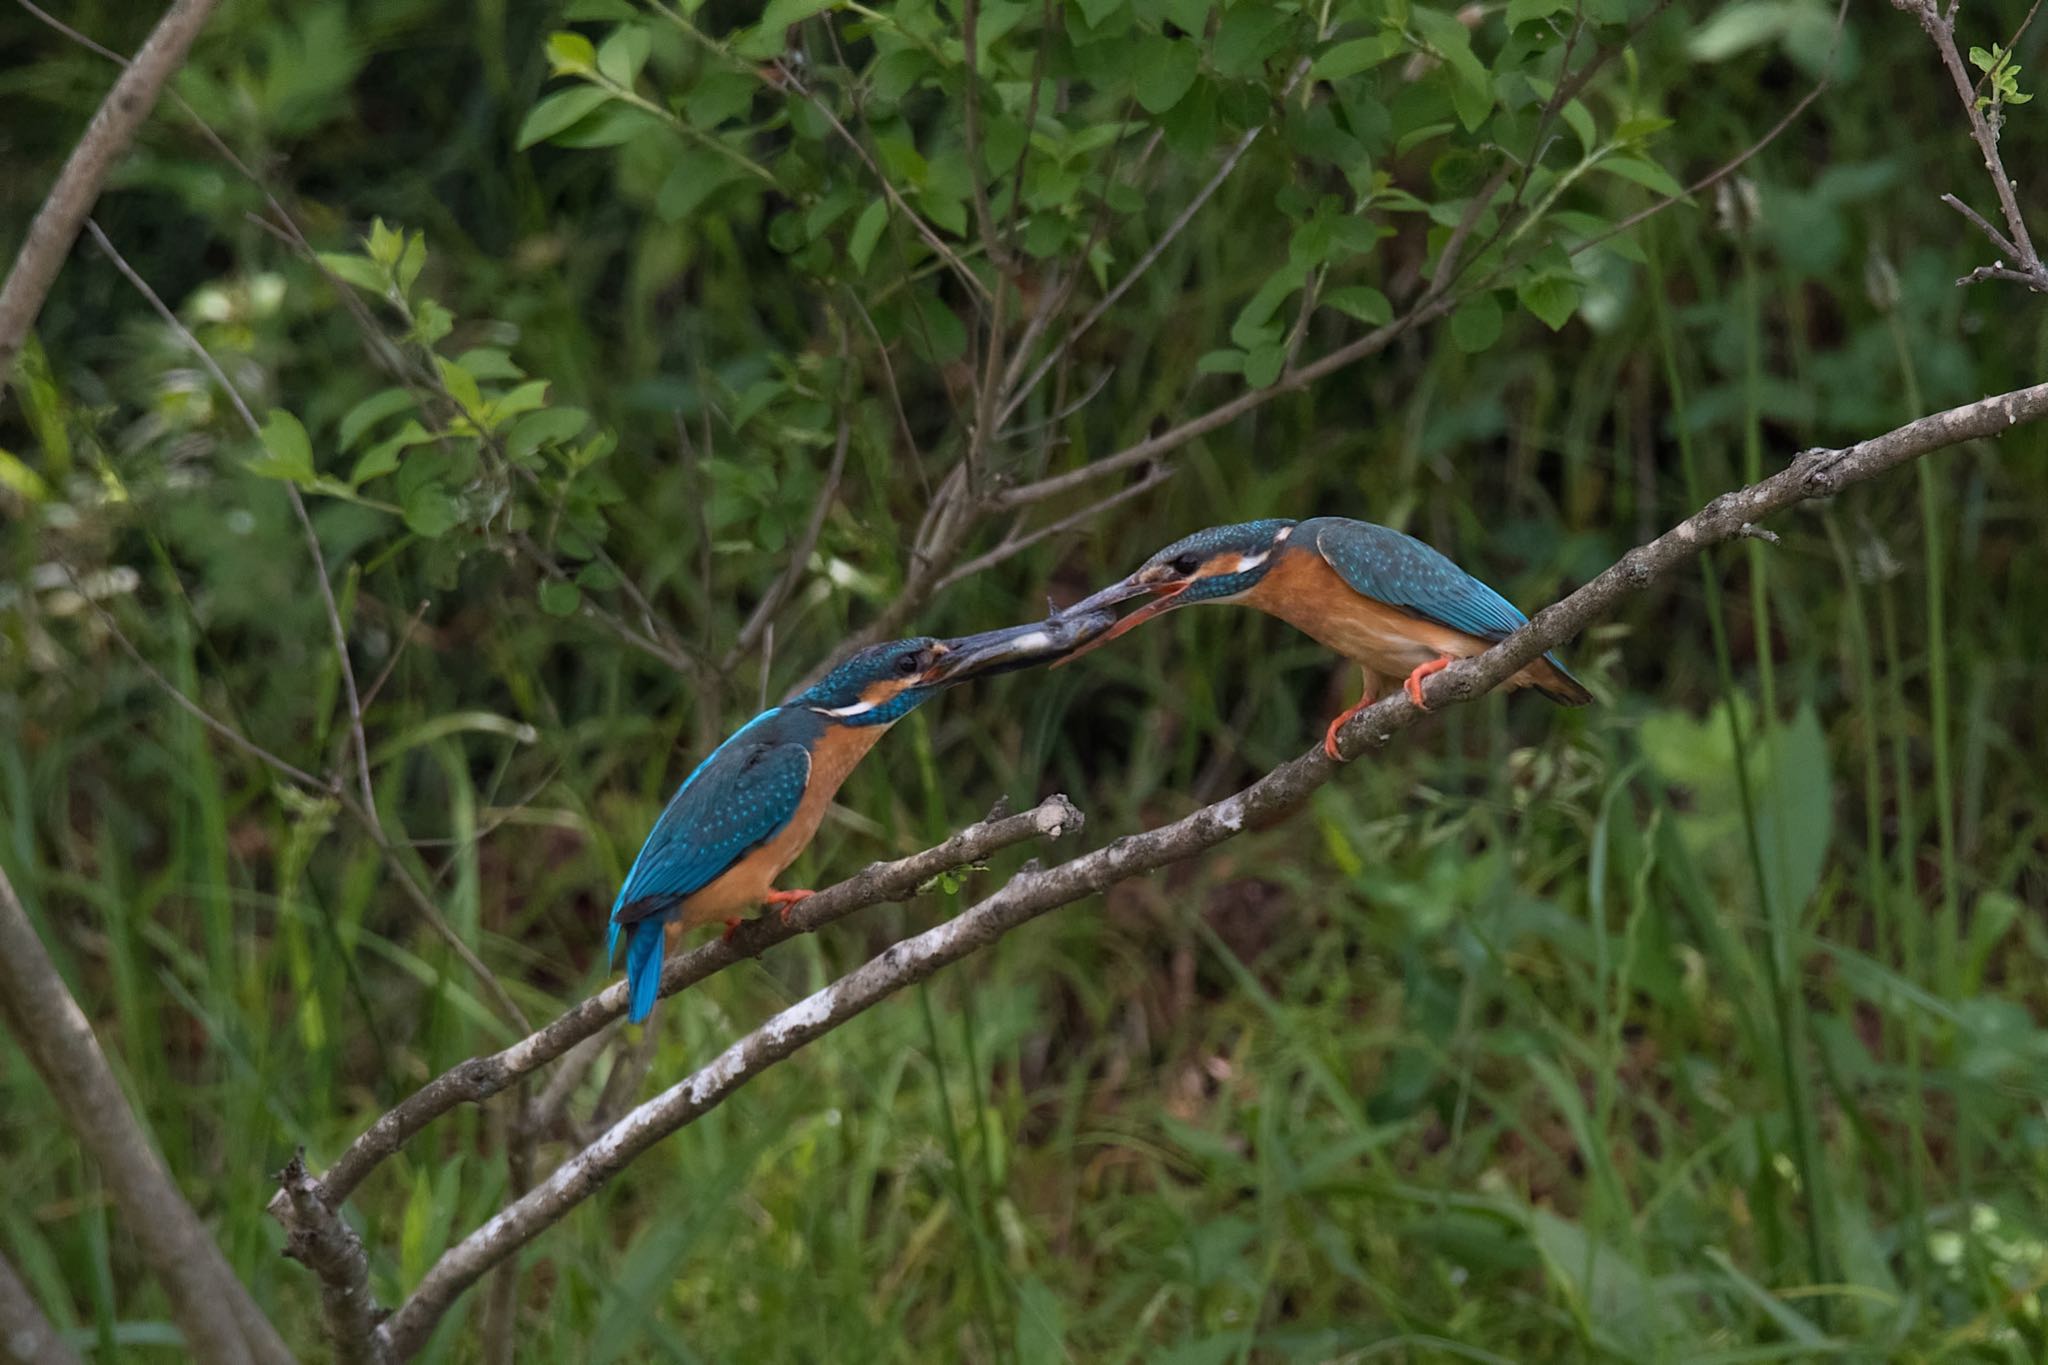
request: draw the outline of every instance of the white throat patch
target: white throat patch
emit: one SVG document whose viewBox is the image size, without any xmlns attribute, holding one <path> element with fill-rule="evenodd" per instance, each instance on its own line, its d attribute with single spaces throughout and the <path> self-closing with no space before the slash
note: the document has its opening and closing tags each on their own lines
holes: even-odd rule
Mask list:
<svg viewBox="0 0 2048 1365">
<path fill-rule="evenodd" d="M 815 713 L 834 718 L 845 719 L 864 714 L 875 709 L 877 703 L 870 700 L 864 700 L 841 708 L 810 707 Z"/>
</svg>

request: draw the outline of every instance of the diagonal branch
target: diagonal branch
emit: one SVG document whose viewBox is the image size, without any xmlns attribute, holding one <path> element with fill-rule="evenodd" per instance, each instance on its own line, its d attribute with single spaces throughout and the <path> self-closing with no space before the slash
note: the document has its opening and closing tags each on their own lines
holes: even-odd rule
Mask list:
<svg viewBox="0 0 2048 1365">
<path fill-rule="evenodd" d="M 60 1336 L 7 1260 L 0 1256 L 0 1354 L 13 1361 L 36 1362 L 40 1365 L 82 1365 L 80 1358 Z"/>
<path fill-rule="evenodd" d="M 379 1332 L 394 1359 L 407 1359 L 420 1348 L 456 1299 L 481 1276 L 567 1214 L 649 1146 L 712 1109 L 758 1074 L 865 1010 L 1044 913 L 1127 879 L 1184 860 L 1293 811 L 1340 770 L 1317 746 L 1238 793 L 1157 829 L 1128 837 L 1048 870 L 1026 870 L 961 915 L 902 942 L 762 1025 L 697 1072 L 635 1109 L 539 1184 L 444 1254 Z M 1796 504 L 1829 495 L 1936 450 L 2048 416 L 2048 383 L 1927 417 L 1843 450 L 1808 450 L 1773 477 L 1719 497 L 1662 536 L 1629 552 L 1603 573 L 1479 656 L 1451 665 L 1424 685 L 1433 709 L 1474 697 L 1502 683 L 1524 664 L 1588 626 L 1613 606 L 1714 545 L 1750 535 L 1759 519 Z M 1340 734 L 1340 747 L 1349 759 L 1381 746 L 1424 714 L 1399 690 L 1355 717 Z"/>
<path fill-rule="evenodd" d="M 51 1094 L 73 1138 L 99 1169 L 110 1197 L 149 1268 L 165 1287 L 173 1319 L 196 1358 L 223 1362 L 290 1362 L 290 1351 L 239 1280 L 138 1122 L 90 1025 L 42 943 L 4 872 L 0 872 L 0 1013 Z"/>
<path fill-rule="evenodd" d="M 72 152 L 33 221 L 0 290 L 0 383 L 4 383 L 26 338 L 104 184 L 152 110 L 164 86 L 182 62 L 219 0 L 175 0 L 125 71 L 117 79 Z"/>
<path fill-rule="evenodd" d="M 995 852 L 1035 838 L 1056 839 L 1083 826 L 1082 814 L 1063 796 L 1054 795 L 1022 814 L 994 813 L 929 850 L 887 863 L 878 863 L 792 907 L 788 920 L 770 914 L 744 924 L 728 938 L 715 939 L 669 960 L 662 975 L 661 996 L 672 995 L 737 962 L 757 956 L 786 939 L 810 932 L 873 904 L 910 899 L 934 876 L 982 861 Z M 433 1080 L 375 1121 L 320 1178 L 323 1199 L 337 1208 L 374 1168 L 440 1116 L 464 1102 L 481 1102 L 557 1058 L 624 1014 L 627 991 L 618 981 L 522 1040 L 498 1053 L 469 1059 Z M 283 1220 L 290 1211 L 280 1199 L 272 1199 L 271 1212 Z"/>
</svg>

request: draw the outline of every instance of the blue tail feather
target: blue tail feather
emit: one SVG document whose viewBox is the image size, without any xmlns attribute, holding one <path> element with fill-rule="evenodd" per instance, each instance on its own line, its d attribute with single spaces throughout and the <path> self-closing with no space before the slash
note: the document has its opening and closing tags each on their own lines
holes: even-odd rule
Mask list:
<svg viewBox="0 0 2048 1365">
<path fill-rule="evenodd" d="M 635 1023 L 643 1022 L 650 1014 L 657 1000 L 665 953 L 666 917 L 655 917 L 636 922 L 628 927 L 627 974 L 630 989 L 629 1020 Z M 619 927 L 615 923 L 611 928 L 615 939 Z"/>
</svg>

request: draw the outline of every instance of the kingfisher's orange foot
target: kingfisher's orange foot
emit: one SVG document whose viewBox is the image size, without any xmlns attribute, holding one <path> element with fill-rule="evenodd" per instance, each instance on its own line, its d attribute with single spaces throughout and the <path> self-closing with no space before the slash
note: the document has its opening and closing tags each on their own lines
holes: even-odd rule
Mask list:
<svg viewBox="0 0 2048 1365">
<path fill-rule="evenodd" d="M 1447 667 L 1453 660 L 1447 656 L 1423 664 L 1414 669 L 1404 682 L 1404 688 L 1410 699 L 1418 709 L 1426 710 L 1430 709 L 1424 699 L 1421 689 L 1421 680 Z"/>
<path fill-rule="evenodd" d="M 1345 762 L 1337 748 L 1337 735 L 1345 724 L 1376 701 L 1374 696 L 1367 694 L 1351 707 L 1338 715 L 1329 725 L 1324 736 L 1322 748 L 1327 757 L 1336 762 Z"/>
<path fill-rule="evenodd" d="M 721 936 L 721 942 L 730 942 L 734 935 L 743 923 L 743 919 L 739 917 L 730 917 L 724 920 L 726 927 Z"/>
<path fill-rule="evenodd" d="M 764 905 L 777 907 L 781 921 L 786 925 L 789 921 L 791 910 L 795 904 L 815 894 L 812 889 L 794 889 L 790 890 L 770 892 L 764 899 Z"/>
</svg>

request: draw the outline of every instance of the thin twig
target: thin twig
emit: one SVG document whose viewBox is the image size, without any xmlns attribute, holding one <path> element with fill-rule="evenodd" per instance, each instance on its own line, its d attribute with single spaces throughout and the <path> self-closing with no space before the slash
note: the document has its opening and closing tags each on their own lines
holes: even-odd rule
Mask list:
<svg viewBox="0 0 2048 1365">
<path fill-rule="evenodd" d="M 34 219 L 0 289 L 0 384 L 10 375 L 15 360 L 107 178 L 125 154 L 171 76 L 179 68 L 219 0 L 174 0 L 126 69 L 114 83 L 66 161 Z"/>
<path fill-rule="evenodd" d="M 311 556 L 346 697 L 362 805 L 374 814 L 376 806 L 360 699 L 346 638 L 318 536 L 296 483 L 286 479 L 283 485 Z M 262 428 L 238 390 L 204 346 L 113 245 L 97 223 L 88 218 L 85 225 L 94 242 L 165 323 L 196 356 L 221 387 L 255 441 L 262 441 Z"/>
<path fill-rule="evenodd" d="M 953 568 L 940 579 L 935 590 L 941 592 L 958 582 L 990 569 L 1045 540 L 1069 531 L 1117 506 L 1141 496 L 1173 476 L 1172 466 L 1157 463 L 1137 481 L 1054 522 L 1023 535 L 1012 534 L 992 549 Z"/>
<path fill-rule="evenodd" d="M 2014 184 L 2005 169 L 1998 146 L 1998 134 L 1978 106 L 1974 86 L 1954 37 L 1954 6 L 1944 13 L 1934 0 L 1893 0 L 1894 7 L 1915 15 L 1934 46 L 1957 91 L 1986 169 L 1992 180 L 2007 230 L 1999 234 L 1974 213 L 1969 215 L 2003 253 L 2016 259 L 2011 267 L 2002 260 L 1989 269 L 1973 272 L 1963 282 L 1979 278 L 2011 279 L 2016 275 L 2035 292 L 2048 293 L 2048 270 L 2034 246 L 2016 196 Z M 1944 200 L 1961 205 L 1951 195 Z"/>
<path fill-rule="evenodd" d="M 986 946 L 1031 919 L 1127 879 L 1188 858 L 1301 808 L 1309 795 L 1341 771 L 1317 746 L 1238 793 L 1157 829 L 1127 837 L 1051 869 L 1024 871 L 962 914 L 898 944 L 739 1039 L 708 1065 L 632 1111 L 521 1198 L 445 1252 L 379 1332 L 396 1359 L 404 1360 L 420 1348 L 455 1301 L 482 1275 L 558 1221 L 651 1145 L 704 1114 L 763 1071 L 891 995 Z M 1926 417 L 1846 450 L 1808 450 L 1778 474 L 1718 497 L 1672 530 L 1630 551 L 1600 575 L 1482 654 L 1451 665 L 1424 684 L 1430 711 L 1479 696 L 1668 572 L 1775 512 L 1840 491 L 1925 454 L 2048 416 L 2048 383 Z M 1347 760 L 1382 746 L 1425 713 L 1398 690 L 1349 721 L 1337 740 Z"/>
</svg>

